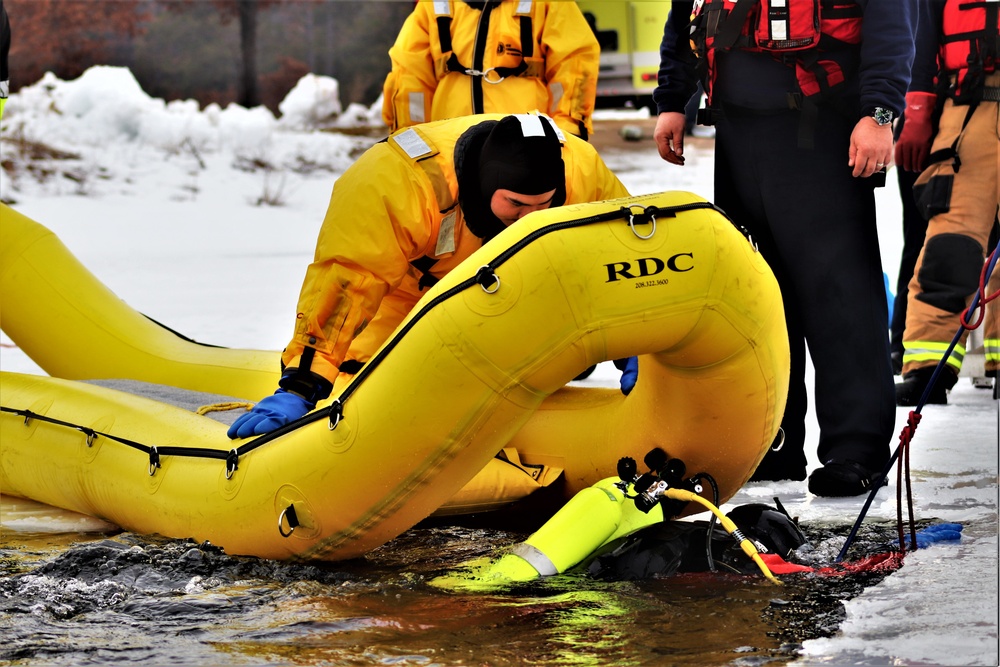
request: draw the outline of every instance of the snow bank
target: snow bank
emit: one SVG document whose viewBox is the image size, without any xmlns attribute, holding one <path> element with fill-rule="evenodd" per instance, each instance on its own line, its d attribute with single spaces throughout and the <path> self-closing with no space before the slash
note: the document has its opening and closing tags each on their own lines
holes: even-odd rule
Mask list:
<svg viewBox="0 0 1000 667">
<path fill-rule="evenodd" d="M 0 186 L 0 198 L 8 202 L 26 194 L 67 194 L 100 195 L 127 183 L 138 193 L 151 172 L 150 165 L 166 161 L 188 176 L 206 168 L 207 161 L 220 158 L 239 169 L 275 173 L 284 171 L 340 173 L 352 163 L 358 151 L 372 142 L 370 138 L 316 131 L 325 128 L 370 128 L 373 134 L 383 127 L 376 106 L 351 105 L 344 114 L 339 98 L 339 84 L 335 79 L 310 74 L 303 77 L 280 104 L 280 119 L 263 106 L 248 109 L 232 103 L 223 109 L 214 103 L 202 109 L 195 100 L 166 101 L 148 96 L 127 68 L 96 65 L 74 80 L 64 82 L 49 72 L 40 81 L 13 94 L 6 106 L 2 134 L 4 165 Z"/>
</svg>

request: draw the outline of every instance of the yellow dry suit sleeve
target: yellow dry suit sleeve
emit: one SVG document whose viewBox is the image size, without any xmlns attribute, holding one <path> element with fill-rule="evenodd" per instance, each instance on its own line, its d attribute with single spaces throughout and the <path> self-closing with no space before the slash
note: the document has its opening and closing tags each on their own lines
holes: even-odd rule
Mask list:
<svg viewBox="0 0 1000 667">
<path fill-rule="evenodd" d="M 588 137 L 593 131 L 592 117 L 594 112 L 599 68 L 600 47 L 592 30 L 575 2 L 546 2 L 547 10 L 541 35 L 541 48 L 545 63 L 545 77 L 549 93 L 550 103 L 548 113 L 563 130 L 579 136 L 581 123 L 585 126 Z"/>
<path fill-rule="evenodd" d="M 317 244 L 314 260 L 307 269 L 297 308 L 294 336 L 282 355 L 282 361 L 288 368 L 298 368 L 305 347 L 317 350 L 307 369 L 334 382 L 353 340 L 374 317 L 384 296 L 399 286 L 409 271 L 411 258 L 420 256 L 428 244 L 428 209 L 435 209 L 419 174 L 383 143 L 370 149 L 336 181 Z"/>
<path fill-rule="evenodd" d="M 383 85 L 383 120 L 391 132 L 404 127 L 433 120 L 431 116 L 431 107 L 437 84 L 435 69 L 434 52 L 431 41 L 438 39 L 434 16 L 429 8 L 433 3 L 423 2 L 418 4 L 405 22 L 389 52 L 392 68 Z"/>
<path fill-rule="evenodd" d="M 587 142 L 574 136 L 567 136 L 563 155 L 566 167 L 567 204 L 583 203 L 628 197 L 630 193 L 613 172 L 605 164 L 594 147 Z"/>
</svg>

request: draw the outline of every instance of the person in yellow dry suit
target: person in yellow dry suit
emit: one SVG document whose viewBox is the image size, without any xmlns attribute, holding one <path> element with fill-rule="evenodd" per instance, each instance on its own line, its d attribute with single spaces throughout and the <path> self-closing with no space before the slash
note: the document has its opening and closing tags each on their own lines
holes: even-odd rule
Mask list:
<svg viewBox="0 0 1000 667">
<path fill-rule="evenodd" d="M 538 110 L 549 114 L 563 131 L 585 139 L 593 132 L 592 117 L 595 105 L 600 49 L 592 30 L 575 2 L 544 2 L 525 0 L 492 0 L 485 2 L 438 0 L 417 2 L 389 52 L 393 67 L 384 84 L 383 119 L 392 131 L 423 122 L 480 113 L 514 113 Z"/>
<path fill-rule="evenodd" d="M 467 116 L 403 129 L 371 148 L 337 179 L 319 236 L 313 263 L 308 268 L 298 303 L 294 336 L 282 354 L 283 373 L 277 390 L 235 421 L 228 431 L 230 438 L 264 434 L 304 415 L 332 392 L 339 375 L 347 382 L 391 334 L 418 301 L 422 290 L 431 285 L 505 228 L 530 212 L 556 206 L 625 197 L 630 194 L 587 142 L 562 133 L 548 116 L 537 114 Z"/>
</svg>

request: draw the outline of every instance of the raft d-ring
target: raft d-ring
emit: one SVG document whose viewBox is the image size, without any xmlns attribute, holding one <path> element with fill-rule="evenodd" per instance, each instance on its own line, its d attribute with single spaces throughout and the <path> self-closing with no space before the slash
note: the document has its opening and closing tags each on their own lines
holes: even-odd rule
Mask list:
<svg viewBox="0 0 1000 667">
<path fill-rule="evenodd" d="M 486 294 L 493 294 L 497 292 L 501 285 L 501 280 L 489 265 L 483 265 L 478 270 L 475 277 L 476 281 L 481 287 Z M 486 281 L 487 278 L 492 278 L 492 281 L 488 283 Z"/>
<path fill-rule="evenodd" d="M 87 433 L 86 444 L 88 448 L 92 447 L 97 435 L 95 431 L 90 431 L 92 432 Z"/>
<path fill-rule="evenodd" d="M 656 231 L 656 216 L 650 212 L 649 217 L 652 227 L 650 233 L 647 235 L 643 235 L 637 232 L 635 225 L 635 214 L 630 212 L 628 224 L 634 235 L 641 240 L 647 240 L 653 237 Z"/>
<path fill-rule="evenodd" d="M 299 524 L 295 510 L 293 505 L 291 504 L 282 511 L 278 518 L 278 529 L 281 536 L 286 538 L 291 535 Z M 288 528 L 287 533 L 284 529 L 285 522 L 287 522 Z"/>
<path fill-rule="evenodd" d="M 228 453 L 226 460 L 226 478 L 227 480 L 231 479 L 233 475 L 238 468 L 238 464 L 239 454 L 235 448 Z"/>
<path fill-rule="evenodd" d="M 330 415 L 328 423 L 328 428 L 331 432 L 336 429 L 343 417 L 343 407 L 339 399 L 332 402 L 330 406 Z"/>
<path fill-rule="evenodd" d="M 149 463 L 148 472 L 149 476 L 154 476 L 156 469 L 160 467 L 159 456 L 158 452 L 155 446 L 150 446 L 149 455 Z"/>
<path fill-rule="evenodd" d="M 776 447 L 773 442 L 771 446 L 771 451 L 777 452 L 781 450 L 785 443 L 785 434 L 783 428 L 779 427 L 778 435 L 779 437 Z"/>
</svg>

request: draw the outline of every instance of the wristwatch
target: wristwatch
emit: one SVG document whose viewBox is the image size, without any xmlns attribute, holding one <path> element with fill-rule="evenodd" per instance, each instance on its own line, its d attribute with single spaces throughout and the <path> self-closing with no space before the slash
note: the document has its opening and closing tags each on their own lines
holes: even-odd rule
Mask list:
<svg viewBox="0 0 1000 667">
<path fill-rule="evenodd" d="M 890 124 L 894 118 L 894 114 L 892 110 L 879 106 L 875 106 L 872 112 L 871 116 L 879 126 L 884 126 Z"/>
</svg>

